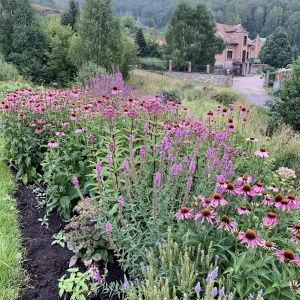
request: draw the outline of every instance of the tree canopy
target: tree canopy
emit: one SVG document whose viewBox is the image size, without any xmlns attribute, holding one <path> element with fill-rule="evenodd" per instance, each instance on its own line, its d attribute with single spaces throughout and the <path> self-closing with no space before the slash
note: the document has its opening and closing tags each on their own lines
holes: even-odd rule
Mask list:
<svg viewBox="0 0 300 300">
<path fill-rule="evenodd" d="M 292 55 L 291 46 L 288 40 L 287 32 L 281 27 L 277 27 L 273 34 L 268 37 L 265 43 L 260 52 L 259 56 L 262 62 L 270 65 L 276 68 L 286 67 L 291 61 Z"/>
<path fill-rule="evenodd" d="M 185 1 L 178 4 L 171 19 L 166 32 L 166 39 L 168 52 L 175 61 L 176 67 L 181 67 L 189 61 L 193 62 L 195 64 L 214 64 L 215 60 L 215 54 L 221 53 L 225 46 L 222 40 L 215 36 L 215 22 L 211 13 L 204 4 L 200 3 L 194 6 Z"/>
</svg>

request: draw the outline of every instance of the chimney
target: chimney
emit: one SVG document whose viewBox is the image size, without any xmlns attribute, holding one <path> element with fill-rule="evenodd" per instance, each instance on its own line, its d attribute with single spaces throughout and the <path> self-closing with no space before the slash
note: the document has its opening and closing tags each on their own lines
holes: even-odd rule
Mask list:
<svg viewBox="0 0 300 300">
<path fill-rule="evenodd" d="M 259 54 L 259 34 L 257 34 L 255 42 L 255 57 L 253 58 L 258 58 Z"/>
</svg>

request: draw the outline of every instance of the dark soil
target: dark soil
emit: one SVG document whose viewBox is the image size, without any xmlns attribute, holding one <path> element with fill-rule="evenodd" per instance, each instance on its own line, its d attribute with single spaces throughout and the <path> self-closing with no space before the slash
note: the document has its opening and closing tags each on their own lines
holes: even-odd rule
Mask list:
<svg viewBox="0 0 300 300">
<path fill-rule="evenodd" d="M 55 300 L 60 299 L 58 295 L 58 279 L 69 272 L 67 272 L 69 261 L 73 253 L 67 249 L 63 248 L 59 245 L 51 245 L 53 235 L 63 229 L 66 224 L 59 217 L 57 213 L 50 213 L 48 221 L 48 229 L 42 225 L 38 219 L 44 217 L 45 213 L 44 209 L 38 208 L 38 202 L 35 195 L 30 188 L 20 185 L 15 195 L 20 213 L 20 218 L 21 228 L 24 240 L 24 246 L 27 252 L 27 257 L 24 265 L 30 280 L 20 296 L 20 300 Z M 124 274 L 117 264 L 108 264 L 108 272 L 107 281 L 122 281 Z M 116 300 L 120 298 L 116 297 L 110 298 L 108 295 L 101 294 L 95 299 L 103 300 L 111 299 Z"/>
</svg>

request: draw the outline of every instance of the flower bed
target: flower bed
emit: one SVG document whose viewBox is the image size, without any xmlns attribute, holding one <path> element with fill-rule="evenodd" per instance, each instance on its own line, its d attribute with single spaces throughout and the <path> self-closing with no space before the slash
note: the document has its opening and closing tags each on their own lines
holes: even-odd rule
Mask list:
<svg viewBox="0 0 300 300">
<path fill-rule="evenodd" d="M 284 168 L 274 171 L 266 148 L 256 149 L 255 137 L 247 138 L 247 108 L 235 108 L 233 104 L 207 113 L 207 122 L 200 122 L 183 108 L 180 102 L 134 90 L 124 85 L 119 74 L 92 80 L 90 88 L 36 93 L 29 89 L 8 94 L 0 106 L 2 113 L 2 130 L 9 158 L 19 169 L 18 175 L 25 183 L 33 178 L 41 178 L 48 186 L 47 191 L 51 198 L 47 205 L 48 210 L 56 207 L 64 219 L 72 217 L 64 233 L 69 249 L 75 252 L 69 265 L 74 266 L 79 258 L 84 261 L 89 270 L 83 275 L 78 275 L 75 268 L 70 271 L 85 288 L 74 291 L 75 279 L 70 288 L 65 278 L 60 281 L 60 293 L 73 291 L 74 299 L 80 299 L 90 291 L 113 289 L 105 284 L 105 273 L 98 270 L 99 262 L 111 261 L 115 258 L 130 277 L 121 285 L 115 284 L 114 288 L 126 295 L 127 299 L 138 299 L 142 294 L 147 299 L 242 299 L 296 299 L 299 295 L 299 246 L 300 240 L 298 192 L 295 188 L 295 175 L 292 170 Z"/>
</svg>

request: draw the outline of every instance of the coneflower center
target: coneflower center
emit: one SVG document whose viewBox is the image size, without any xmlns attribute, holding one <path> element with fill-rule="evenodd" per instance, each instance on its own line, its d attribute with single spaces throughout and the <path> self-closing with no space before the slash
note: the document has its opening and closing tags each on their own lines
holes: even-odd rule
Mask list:
<svg viewBox="0 0 300 300">
<path fill-rule="evenodd" d="M 295 236 L 299 241 L 300 239 L 300 234 L 296 234 Z"/>
<path fill-rule="evenodd" d="M 287 199 L 282 199 L 280 202 L 283 204 L 288 204 L 289 200 Z"/>
<path fill-rule="evenodd" d="M 248 229 L 245 234 L 245 236 L 248 238 L 246 239 L 253 240 L 256 238 L 256 232 L 254 230 Z"/>
<path fill-rule="evenodd" d="M 186 206 L 182 206 L 184 207 L 181 207 L 181 213 L 185 213 L 189 212 L 189 210 Z"/>
<path fill-rule="evenodd" d="M 258 182 L 255 184 L 259 187 L 263 187 L 263 183 L 262 182 Z"/>
<path fill-rule="evenodd" d="M 222 198 L 221 194 L 217 193 L 215 193 L 213 197 L 215 198 L 213 199 L 220 200 Z"/>
<path fill-rule="evenodd" d="M 245 192 L 249 192 L 251 190 L 251 186 L 248 184 L 244 184 L 242 188 L 243 191 Z"/>
<path fill-rule="evenodd" d="M 274 244 L 271 242 L 267 241 L 266 243 L 265 241 L 265 246 L 269 248 L 272 248 Z"/>
<path fill-rule="evenodd" d="M 118 88 L 117 86 L 113 86 L 112 89 L 113 90 L 115 91 L 119 89 Z"/>
<path fill-rule="evenodd" d="M 228 185 L 227 183 L 227 189 L 232 191 L 233 189 L 234 191 L 234 188 L 233 184 L 229 183 Z"/>
<path fill-rule="evenodd" d="M 206 198 L 205 201 L 207 204 L 211 203 L 211 199 L 210 198 Z"/>
<path fill-rule="evenodd" d="M 286 250 L 285 252 L 284 250 L 284 258 L 288 259 L 289 260 L 293 260 L 295 257 L 294 252 L 290 250 Z"/>
<path fill-rule="evenodd" d="M 53 138 L 52 140 L 51 138 L 50 143 L 56 143 L 56 142 Z"/>
<path fill-rule="evenodd" d="M 206 216 L 204 217 L 211 215 L 211 211 L 208 209 L 203 209 L 201 212 L 203 216 Z"/>
<path fill-rule="evenodd" d="M 229 224 L 230 220 L 228 216 L 227 215 L 223 215 L 221 219 L 221 223 L 222 222 Z"/>
<path fill-rule="evenodd" d="M 266 152 L 266 149 L 264 148 L 260 148 L 260 152 Z"/>
<path fill-rule="evenodd" d="M 295 199 L 295 196 L 293 194 L 289 194 L 287 197 L 288 199 L 293 200 Z"/>
<path fill-rule="evenodd" d="M 248 176 L 244 175 L 243 174 L 242 178 L 244 181 L 248 180 Z"/>
<path fill-rule="evenodd" d="M 280 201 L 284 198 L 283 197 L 281 194 L 277 194 L 274 198 L 275 201 L 278 202 L 282 202 Z"/>
<path fill-rule="evenodd" d="M 272 212 L 268 212 L 267 214 L 269 218 L 276 218 L 276 213 Z"/>
<path fill-rule="evenodd" d="M 296 224 L 294 227 L 298 230 L 300 230 L 300 224 Z"/>
<path fill-rule="evenodd" d="M 247 207 L 244 205 L 243 204 L 240 208 L 240 209 L 245 210 L 247 210 Z"/>
</svg>

